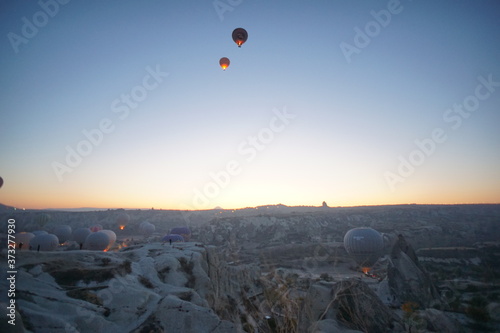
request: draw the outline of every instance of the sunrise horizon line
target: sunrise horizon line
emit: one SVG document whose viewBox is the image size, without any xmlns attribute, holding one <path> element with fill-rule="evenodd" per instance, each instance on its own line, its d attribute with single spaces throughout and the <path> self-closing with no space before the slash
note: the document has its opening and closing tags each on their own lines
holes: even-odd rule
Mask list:
<svg viewBox="0 0 500 333">
<path fill-rule="evenodd" d="M 412 202 L 410 203 L 394 203 L 372 204 L 339 205 L 289 205 L 281 203 L 266 204 L 250 206 L 230 207 L 225 208 L 218 205 L 212 208 L 194 208 L 190 207 L 182 208 L 145 207 L 73 207 L 54 207 L 36 208 L 18 207 L 11 205 L 0 203 L 0 205 L 7 209 L 12 208 L 15 210 L 30 211 L 79 211 L 83 212 L 88 211 L 102 211 L 111 210 L 122 211 L 147 210 L 170 211 L 192 211 L 229 210 L 237 210 L 254 209 L 268 207 L 274 207 L 281 206 L 281 208 L 350 208 L 373 207 L 409 206 L 444 206 L 489 205 L 500 205 L 500 202 L 468 202 L 446 203 L 422 203 Z"/>
</svg>

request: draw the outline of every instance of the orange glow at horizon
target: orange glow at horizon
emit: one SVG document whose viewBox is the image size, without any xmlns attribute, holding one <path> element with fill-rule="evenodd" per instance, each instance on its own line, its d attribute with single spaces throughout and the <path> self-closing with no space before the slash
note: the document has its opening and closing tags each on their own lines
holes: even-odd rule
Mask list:
<svg viewBox="0 0 500 333">
<path fill-rule="evenodd" d="M 407 204 L 500 204 L 500 197 L 498 191 L 499 181 L 492 181 L 487 184 L 466 184 L 469 191 L 464 191 L 460 184 L 449 184 L 445 182 L 442 186 L 438 187 L 428 182 L 417 183 L 418 179 L 406 187 L 402 187 L 394 193 L 389 193 L 383 185 L 370 187 L 370 191 L 360 192 L 364 186 L 353 187 L 352 183 L 348 184 L 338 183 L 334 194 L 327 185 L 315 186 L 299 182 L 297 186 L 303 187 L 310 193 L 316 195 L 306 197 L 290 190 L 290 184 L 268 183 L 264 179 L 257 186 L 250 180 L 235 178 L 234 182 L 216 197 L 203 204 L 195 205 L 193 192 L 188 189 L 183 192 L 165 194 L 158 185 L 147 182 L 140 184 L 143 193 L 148 193 L 148 197 L 127 191 L 128 186 L 117 181 L 105 183 L 99 179 L 92 182 L 79 180 L 68 180 L 56 186 L 49 182 L 39 182 L 26 194 L 31 185 L 22 183 L 17 187 L 3 186 L 0 192 L 0 203 L 20 209 L 72 209 L 85 207 L 99 209 L 148 209 L 195 210 L 212 209 L 219 206 L 225 209 L 235 209 L 282 203 L 288 206 L 320 206 L 324 200 L 331 207 L 346 207 Z M 120 196 L 115 192 L 120 191 Z"/>
</svg>

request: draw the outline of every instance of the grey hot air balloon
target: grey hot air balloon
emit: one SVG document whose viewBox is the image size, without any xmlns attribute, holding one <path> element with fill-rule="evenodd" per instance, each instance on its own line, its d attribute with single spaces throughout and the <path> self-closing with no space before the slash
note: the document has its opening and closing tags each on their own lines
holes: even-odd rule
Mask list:
<svg viewBox="0 0 500 333">
<path fill-rule="evenodd" d="M 72 233 L 72 228 L 68 225 L 60 225 L 55 228 L 53 233 L 58 237 L 59 241 L 61 244 L 71 239 Z"/>
<path fill-rule="evenodd" d="M 366 274 L 379 258 L 381 256 L 384 244 L 382 234 L 372 228 L 364 227 L 350 229 L 344 236 L 344 246 L 349 255 L 352 257 Z"/>
<path fill-rule="evenodd" d="M 72 239 L 80 245 L 83 246 L 83 243 L 85 243 L 85 241 L 88 235 L 92 233 L 90 229 L 82 227 L 83 228 L 79 228 L 73 231 L 72 238 Z"/>
<path fill-rule="evenodd" d="M 148 222 L 142 222 L 139 227 L 139 229 L 142 235 L 143 234 L 147 236 L 150 235 L 154 232 L 155 232 L 155 226 L 152 224 Z"/>
<path fill-rule="evenodd" d="M 116 233 L 111 230 L 101 230 L 98 232 L 107 234 L 109 238 L 109 243 L 108 248 L 109 248 L 114 245 L 115 242 L 117 238 Z"/>
<path fill-rule="evenodd" d="M 40 234 L 31 239 L 29 244 L 31 248 L 31 250 L 40 251 L 52 251 L 56 250 L 59 244 L 59 240 L 56 235 L 52 234 Z"/>
<path fill-rule="evenodd" d="M 89 234 L 86 239 L 84 244 L 84 248 L 88 250 L 99 251 L 103 251 L 107 249 L 109 245 L 110 241 L 110 240 L 109 236 L 105 233 L 101 232 L 94 232 L 90 234 Z"/>
</svg>

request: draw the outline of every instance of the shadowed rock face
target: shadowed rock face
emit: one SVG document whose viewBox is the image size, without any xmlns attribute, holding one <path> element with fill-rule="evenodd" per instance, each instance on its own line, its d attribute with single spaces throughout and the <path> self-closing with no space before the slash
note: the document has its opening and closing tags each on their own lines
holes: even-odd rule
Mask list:
<svg viewBox="0 0 500 333">
<path fill-rule="evenodd" d="M 214 332 L 223 333 L 236 332 L 235 324 L 221 319 L 214 311 L 208 301 L 216 299 L 219 294 L 230 294 L 225 284 L 212 281 L 208 274 L 210 269 L 207 264 L 207 248 L 193 244 L 185 244 L 174 247 L 164 246 L 160 243 L 151 243 L 117 252 L 77 251 L 61 251 L 41 253 L 31 252 L 24 253 L 18 264 L 17 303 L 21 310 L 27 328 L 34 332 L 145 332 Z M 225 267 L 222 263 L 218 266 L 221 275 L 225 275 Z M 210 252 L 211 260 L 216 261 L 216 253 Z M 22 323 L 20 318 L 18 328 L 22 328 Z"/>
<path fill-rule="evenodd" d="M 399 235 L 398 240 L 393 247 L 387 270 L 387 276 L 390 292 L 394 300 L 394 304 L 403 304 L 408 302 L 412 302 L 418 304 L 420 308 L 425 308 L 433 305 L 439 302 L 440 297 L 438 292 L 424 268 L 419 264 L 418 259 L 411 245 L 407 243 L 403 236 Z"/>
<path fill-rule="evenodd" d="M 335 299 L 336 315 L 338 321 L 350 328 L 367 332 L 389 332 L 393 331 L 398 323 L 398 321 L 392 312 L 364 282 L 356 279 L 350 279 L 337 283 L 332 290 L 333 298 Z"/>
<path fill-rule="evenodd" d="M 356 278 L 351 278 L 336 283 L 328 282 L 319 282 L 312 285 L 307 293 L 304 312 L 300 320 L 303 323 L 307 323 L 306 327 L 299 331 L 316 332 L 400 332 L 402 327 L 400 321 L 387 306 L 383 304 L 374 291 L 364 282 Z"/>
</svg>

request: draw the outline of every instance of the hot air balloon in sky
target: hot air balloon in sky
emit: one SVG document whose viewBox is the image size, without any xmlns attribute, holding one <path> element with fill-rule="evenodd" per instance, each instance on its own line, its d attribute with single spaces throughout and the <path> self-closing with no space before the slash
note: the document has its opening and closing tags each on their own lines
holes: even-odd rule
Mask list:
<svg viewBox="0 0 500 333">
<path fill-rule="evenodd" d="M 0 177 L 0 189 L 2 187 L 3 183 L 3 179 L 4 178 Z"/>
<path fill-rule="evenodd" d="M 362 269 L 366 274 L 381 256 L 384 244 L 382 235 L 377 231 L 371 228 L 365 227 L 350 229 L 344 236 L 344 246 L 349 255 L 351 256 Z"/>
<path fill-rule="evenodd" d="M 242 28 L 236 28 L 232 33 L 232 38 L 233 40 L 238 46 L 239 47 L 245 43 L 248 37 L 248 34 L 246 30 Z"/>
<path fill-rule="evenodd" d="M 127 226 L 130 221 L 130 216 L 126 213 L 122 213 L 119 215 L 118 216 L 116 221 L 118 225 L 120 230 L 124 230 L 126 226 Z"/>
<path fill-rule="evenodd" d="M 220 59 L 219 63 L 222 69 L 225 70 L 229 66 L 230 62 L 230 60 L 226 57 L 224 57 Z"/>
<path fill-rule="evenodd" d="M 45 213 L 40 213 L 42 214 L 38 214 L 35 218 L 35 222 L 39 227 L 43 227 L 51 220 L 50 215 L 49 215 Z"/>
</svg>

